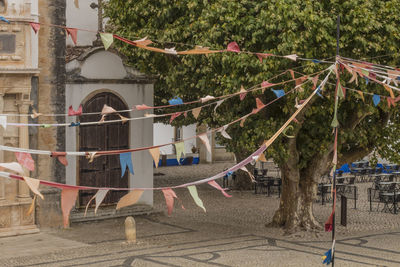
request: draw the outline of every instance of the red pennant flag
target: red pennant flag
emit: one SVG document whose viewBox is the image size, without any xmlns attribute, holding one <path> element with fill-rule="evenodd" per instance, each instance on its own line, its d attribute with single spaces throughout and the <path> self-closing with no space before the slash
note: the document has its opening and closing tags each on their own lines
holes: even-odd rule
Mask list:
<svg viewBox="0 0 400 267">
<path fill-rule="evenodd" d="M 135 106 L 136 110 L 143 110 L 149 109 L 153 108 L 144 104 L 141 105 L 137 105 Z"/>
<path fill-rule="evenodd" d="M 261 100 L 258 98 L 256 98 L 256 102 L 257 108 L 255 109 L 253 109 L 252 113 L 254 114 L 259 112 L 263 107 L 264 109 L 265 104 L 263 104 Z"/>
<path fill-rule="evenodd" d="M 171 124 L 175 118 L 179 117 L 182 113 L 183 112 L 178 112 L 174 113 L 172 116 L 171 114 L 170 122 L 169 123 Z"/>
<path fill-rule="evenodd" d="M 209 181 L 208 184 L 213 187 L 221 191 L 221 192 L 224 196 L 230 198 L 228 197 L 233 197 L 225 192 L 225 191 L 217 182 L 213 181 Z"/>
<path fill-rule="evenodd" d="M 34 161 L 32 158 L 30 153 L 20 152 L 15 152 L 16 157 L 18 161 L 22 166 L 31 171 L 34 171 L 35 168 Z"/>
<path fill-rule="evenodd" d="M 71 38 L 75 45 L 77 45 L 77 29 L 75 28 L 66 28 L 67 33 Z"/>
<path fill-rule="evenodd" d="M 273 56 L 273 54 L 265 53 L 256 53 L 256 55 L 258 58 L 261 64 L 263 62 L 263 58 L 264 59 L 270 56 Z"/>
<path fill-rule="evenodd" d="M 38 32 L 40 28 L 40 24 L 38 23 L 33 22 L 29 22 L 29 24 L 30 24 L 32 28 L 35 33 L 36 35 L 37 33 Z"/>
<path fill-rule="evenodd" d="M 68 162 L 66 157 L 67 153 L 65 152 L 51 152 L 51 157 L 56 157 L 59 161 L 61 163 L 65 166 L 69 165 L 68 164 Z"/>
<path fill-rule="evenodd" d="M 227 47 L 227 51 L 233 52 L 237 52 L 236 53 L 240 52 L 240 49 L 237 43 L 236 42 L 232 42 L 230 43 L 229 43 Z"/>
<path fill-rule="evenodd" d="M 63 188 L 61 194 L 61 207 L 63 215 L 63 218 L 64 228 L 68 227 L 69 223 L 69 217 L 71 209 L 74 207 L 79 190 L 74 188 Z"/>
<path fill-rule="evenodd" d="M 80 116 L 82 113 L 82 105 L 79 106 L 78 110 L 74 111 L 76 110 L 73 110 L 72 104 L 69 108 L 68 112 L 68 116 Z"/>
<path fill-rule="evenodd" d="M 333 209 L 331 214 L 327 221 L 325 223 L 325 231 L 328 232 L 332 231 L 333 227 L 333 217 L 335 213 L 336 199 L 336 191 L 334 191 L 334 200 Z"/>
</svg>

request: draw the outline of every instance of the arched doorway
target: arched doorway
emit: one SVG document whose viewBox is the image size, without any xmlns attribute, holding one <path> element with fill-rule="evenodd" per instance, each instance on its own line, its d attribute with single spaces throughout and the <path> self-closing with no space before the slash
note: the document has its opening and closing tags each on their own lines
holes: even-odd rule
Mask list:
<svg viewBox="0 0 400 267">
<path fill-rule="evenodd" d="M 126 188 L 129 184 L 129 171 L 126 171 L 124 176 L 121 179 L 121 171 L 119 159 L 119 155 L 110 155 L 97 157 L 90 164 L 85 157 L 79 157 L 79 185 L 84 185 L 102 187 L 107 187 Z M 79 131 L 79 151 L 96 151 L 124 149 L 129 148 L 129 121 L 124 124 L 119 122 L 117 123 L 102 124 L 92 125 L 80 126 Z M 103 92 L 97 94 L 88 100 L 83 105 L 83 111 L 86 113 L 101 111 L 105 103 L 116 110 L 127 110 L 128 108 L 120 98 L 114 94 L 109 92 Z M 115 204 L 126 193 L 123 191 L 110 191 L 102 203 L 105 205 Z M 97 191 L 80 191 L 79 200 L 79 205 L 82 206 L 86 205 L 90 199 Z M 82 116 L 80 122 L 98 121 L 102 117 L 98 114 L 96 115 L 90 115 Z M 106 121 L 119 119 L 119 115 L 114 114 L 106 116 Z M 129 113 L 119 113 L 125 117 L 129 117 Z"/>
</svg>

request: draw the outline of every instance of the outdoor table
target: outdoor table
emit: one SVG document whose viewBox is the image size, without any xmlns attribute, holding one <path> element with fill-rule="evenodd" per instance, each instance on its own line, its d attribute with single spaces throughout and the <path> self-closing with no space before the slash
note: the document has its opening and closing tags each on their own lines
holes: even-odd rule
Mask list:
<svg viewBox="0 0 400 267">
<path fill-rule="evenodd" d="M 378 194 L 383 198 L 384 208 L 381 210 L 384 212 L 388 211 L 391 213 L 397 214 L 397 199 L 399 195 L 400 197 L 400 192 L 395 192 L 397 191 L 391 192 L 383 191 Z M 389 206 L 389 204 L 392 204 L 392 207 Z"/>
</svg>

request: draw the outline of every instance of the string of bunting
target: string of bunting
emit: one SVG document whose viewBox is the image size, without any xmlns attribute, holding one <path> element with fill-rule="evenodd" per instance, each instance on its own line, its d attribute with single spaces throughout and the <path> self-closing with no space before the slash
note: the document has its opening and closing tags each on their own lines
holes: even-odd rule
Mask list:
<svg viewBox="0 0 400 267">
<path fill-rule="evenodd" d="M 174 202 L 177 196 L 173 189 L 182 188 L 187 188 L 195 203 L 206 212 L 204 205 L 198 194 L 196 185 L 207 183 L 222 192 L 225 196 L 230 197 L 222 187 L 215 182 L 215 180 L 240 169 L 247 170 L 244 166 L 257 159 L 261 157 L 260 156 L 278 137 L 296 117 L 309 102 L 314 95 L 320 90 L 322 90 L 332 70 L 331 70 L 319 87 L 314 90 L 310 95 L 297 109 L 291 116 L 273 136 L 262 144 L 256 151 L 240 162 L 230 168 L 211 177 L 192 182 L 170 187 L 148 188 L 107 188 L 71 185 L 36 179 L 24 176 L 24 171 L 22 167 L 19 163 L 0 163 L 0 168 L 4 168 L 19 174 L 17 175 L 1 171 L 0 176 L 6 178 L 24 181 L 34 194 L 44 198 L 39 189 L 40 184 L 61 189 L 61 207 L 63 215 L 64 227 L 69 226 L 69 215 L 72 208 L 75 204 L 79 190 L 99 190 L 88 203 L 86 210 L 92 200 L 96 200 L 96 206 L 95 211 L 110 190 L 130 191 L 120 199 L 117 205 L 117 209 L 132 205 L 138 202 L 144 191 L 149 190 L 161 190 L 166 200 L 167 209 L 169 215 L 172 213 Z"/>
</svg>

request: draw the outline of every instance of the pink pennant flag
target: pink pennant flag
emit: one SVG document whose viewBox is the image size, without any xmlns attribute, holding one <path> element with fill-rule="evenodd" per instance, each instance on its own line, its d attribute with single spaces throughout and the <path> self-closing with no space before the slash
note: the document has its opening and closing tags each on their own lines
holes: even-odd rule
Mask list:
<svg viewBox="0 0 400 267">
<path fill-rule="evenodd" d="M 257 108 L 255 109 L 253 109 L 252 113 L 254 114 L 259 112 L 261 109 L 265 107 L 265 103 L 264 105 L 261 100 L 258 98 L 256 98 L 256 102 Z"/>
<path fill-rule="evenodd" d="M 240 101 L 241 101 L 245 98 L 247 94 L 247 90 L 245 90 L 243 86 L 241 86 L 240 93 Z"/>
<path fill-rule="evenodd" d="M 30 171 L 34 171 L 35 168 L 34 161 L 32 158 L 30 153 L 22 152 L 15 152 L 16 157 L 18 162 L 24 167 Z"/>
<path fill-rule="evenodd" d="M 171 116 L 169 123 L 171 124 L 175 118 L 179 117 L 182 113 L 183 112 L 177 112 L 172 115 Z"/>
<path fill-rule="evenodd" d="M 178 198 L 177 197 L 175 193 L 172 189 L 168 188 L 169 189 L 162 189 L 162 191 L 164 195 L 166 202 L 168 213 L 169 217 L 172 213 L 174 204 L 174 198 Z"/>
<path fill-rule="evenodd" d="M 69 225 L 69 217 L 71 209 L 74 207 L 78 194 L 79 190 L 74 188 L 63 188 L 61 194 L 61 207 L 63 215 L 63 218 L 64 228 L 67 228 Z"/>
<path fill-rule="evenodd" d="M 67 36 L 68 34 L 71 38 L 71 39 L 76 46 L 77 44 L 77 29 L 75 28 L 66 28 Z"/>
<path fill-rule="evenodd" d="M 51 157 L 56 157 L 60 163 L 61 163 L 65 166 L 69 165 L 68 164 L 68 161 L 66 157 L 67 153 L 65 152 L 51 152 Z"/>
<path fill-rule="evenodd" d="M 240 52 L 240 49 L 237 43 L 236 42 L 232 42 L 230 43 L 229 43 L 227 47 L 227 51 L 234 52 L 238 52 L 236 53 Z"/>
<path fill-rule="evenodd" d="M 262 88 L 267 88 L 273 86 L 274 84 L 267 81 L 263 81 L 261 84 Z"/>
<path fill-rule="evenodd" d="M 256 53 L 256 55 L 258 58 L 261 64 L 263 62 L 263 58 L 264 59 L 270 56 L 273 56 L 273 54 L 265 53 Z"/>
<path fill-rule="evenodd" d="M 30 25 L 35 33 L 36 35 L 37 33 L 38 32 L 40 28 L 40 24 L 38 23 L 33 22 L 29 22 Z"/>
<path fill-rule="evenodd" d="M 224 196 L 229 198 L 232 197 L 231 195 L 227 194 L 225 190 L 215 181 L 213 180 L 214 181 L 209 181 L 208 184 L 213 187 L 221 191 L 221 192 Z"/>
<path fill-rule="evenodd" d="M 153 108 L 144 104 L 141 105 L 137 105 L 135 106 L 136 110 L 143 110 L 149 109 Z"/>
<path fill-rule="evenodd" d="M 102 115 L 114 113 L 118 112 L 113 108 L 111 107 L 106 104 L 105 103 L 101 112 Z"/>
<path fill-rule="evenodd" d="M 298 56 L 295 54 L 290 55 L 284 56 L 284 57 L 294 61 L 296 61 Z"/>
<path fill-rule="evenodd" d="M 209 140 L 207 136 L 207 134 L 202 134 L 198 136 L 205 146 L 207 150 L 210 154 L 212 153 L 211 150 L 211 148 Z"/>
<path fill-rule="evenodd" d="M 72 104 L 69 108 L 68 112 L 68 116 L 80 116 L 82 113 L 82 105 L 79 106 L 78 110 L 75 111 L 72 106 Z"/>
</svg>

